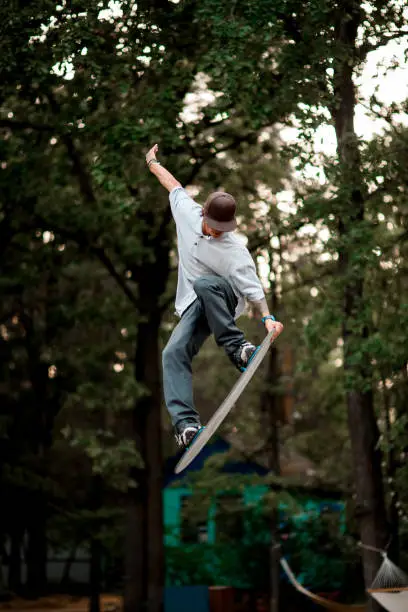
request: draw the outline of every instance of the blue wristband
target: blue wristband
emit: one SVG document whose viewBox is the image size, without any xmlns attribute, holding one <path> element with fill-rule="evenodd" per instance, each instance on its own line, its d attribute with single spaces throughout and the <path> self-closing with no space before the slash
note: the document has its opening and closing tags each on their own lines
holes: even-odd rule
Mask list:
<svg viewBox="0 0 408 612">
<path fill-rule="evenodd" d="M 270 315 L 267 315 L 263 317 L 262 318 L 262 323 L 266 323 L 264 322 L 268 319 L 275 321 L 276 320 L 274 316 L 269 314 Z"/>
</svg>

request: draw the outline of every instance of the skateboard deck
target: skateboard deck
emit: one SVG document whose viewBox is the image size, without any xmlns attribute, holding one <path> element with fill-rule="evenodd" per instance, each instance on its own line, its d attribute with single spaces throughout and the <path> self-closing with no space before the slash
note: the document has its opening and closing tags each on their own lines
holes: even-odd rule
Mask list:
<svg viewBox="0 0 408 612">
<path fill-rule="evenodd" d="M 262 362 L 268 351 L 273 339 L 274 332 L 270 331 L 267 335 L 260 346 L 257 352 L 246 369 L 241 375 L 226 398 L 208 422 L 206 426 L 202 428 L 180 459 L 175 468 L 175 473 L 177 474 L 184 470 L 195 458 L 216 431 L 231 410 Z"/>
</svg>

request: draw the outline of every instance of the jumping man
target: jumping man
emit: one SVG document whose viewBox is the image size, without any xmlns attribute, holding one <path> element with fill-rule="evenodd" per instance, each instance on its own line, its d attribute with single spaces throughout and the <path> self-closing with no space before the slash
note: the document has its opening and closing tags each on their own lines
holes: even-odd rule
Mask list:
<svg viewBox="0 0 408 612">
<path fill-rule="evenodd" d="M 244 371 L 258 347 L 247 341 L 235 322 L 245 308 L 246 301 L 252 304 L 261 317 L 267 332 L 274 331 L 274 339 L 282 332 L 284 326 L 270 315 L 262 285 L 257 275 L 254 262 L 248 250 L 232 232 L 237 226 L 235 216 L 237 203 L 230 194 L 223 192 L 212 192 L 203 208 L 190 197 L 179 182 L 157 160 L 158 145 L 154 145 L 145 158 L 150 170 L 170 193 L 170 204 L 177 231 L 178 253 L 178 280 L 175 307 L 180 320 L 173 332 L 163 352 L 163 382 L 165 402 L 175 429 L 177 443 L 182 448 L 187 448 L 200 429 L 200 417 L 194 406 L 192 378 L 192 360 L 208 337 L 213 334 L 217 344 L 224 349 L 230 360 L 240 371 Z"/>
</svg>

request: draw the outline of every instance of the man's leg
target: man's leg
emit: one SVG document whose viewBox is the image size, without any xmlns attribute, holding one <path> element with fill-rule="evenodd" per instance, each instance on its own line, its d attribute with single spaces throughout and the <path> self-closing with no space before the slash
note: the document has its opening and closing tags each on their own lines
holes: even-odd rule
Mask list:
<svg viewBox="0 0 408 612">
<path fill-rule="evenodd" d="M 205 340 L 211 333 L 199 302 L 197 299 L 183 314 L 180 321 L 174 330 L 162 354 L 164 395 L 167 408 L 170 414 L 173 425 L 179 434 L 187 424 L 200 425 L 200 417 L 194 406 L 192 376 L 192 359 L 198 352 Z"/>
<path fill-rule="evenodd" d="M 224 348 L 225 352 L 237 368 L 241 371 L 245 369 L 249 361 L 256 351 L 256 347 L 252 344 L 246 341 L 243 333 L 237 326 L 235 322 L 235 314 L 237 303 L 237 299 L 231 285 L 225 278 L 213 275 L 200 277 L 194 284 L 194 288 L 208 323 L 210 329 L 213 334 L 218 345 Z"/>
</svg>

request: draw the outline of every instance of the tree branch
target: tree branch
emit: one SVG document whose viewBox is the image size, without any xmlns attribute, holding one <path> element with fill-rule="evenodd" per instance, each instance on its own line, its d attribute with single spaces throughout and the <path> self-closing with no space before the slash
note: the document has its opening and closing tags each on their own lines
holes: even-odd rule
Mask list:
<svg viewBox="0 0 408 612">
<path fill-rule="evenodd" d="M 94 191 L 91 178 L 82 159 L 80 152 L 76 147 L 71 134 L 63 134 L 61 138 L 65 145 L 70 159 L 72 163 L 73 171 L 79 182 L 80 192 L 85 203 L 93 205 L 97 204 L 97 198 Z M 95 254 L 114 279 L 124 292 L 134 306 L 138 309 L 139 305 L 137 298 L 130 289 L 125 281 L 117 271 L 112 261 L 102 247 L 89 244 L 88 238 L 77 231 L 72 237 L 78 244 L 80 239 L 83 247 L 89 245 L 90 250 Z M 59 111 L 59 105 L 50 91 L 47 96 L 54 115 L 58 115 Z M 58 232 L 68 234 L 65 230 L 59 228 Z"/>
<path fill-rule="evenodd" d="M 79 151 L 75 145 L 72 136 L 66 133 L 61 135 L 61 138 L 65 145 L 69 156 L 71 160 L 74 173 L 78 180 L 80 187 L 80 191 L 85 202 L 89 204 L 97 204 L 97 199 L 94 192 L 91 178 L 88 173 Z M 52 93 L 50 91 L 47 95 L 51 109 L 54 115 L 58 116 L 60 110 L 59 106 Z"/>
<path fill-rule="evenodd" d="M 36 215 L 36 219 L 42 224 L 50 229 L 55 233 L 60 235 L 66 239 L 71 240 L 77 244 L 82 250 L 87 251 L 88 250 L 96 256 L 111 275 L 118 285 L 136 308 L 139 308 L 139 303 L 137 297 L 128 286 L 125 280 L 116 269 L 115 266 L 103 247 L 92 244 L 92 240 L 88 237 L 79 229 L 71 230 L 56 226 L 54 222 L 50 222 L 46 219 L 39 215 Z"/>
<path fill-rule="evenodd" d="M 125 294 L 129 299 L 132 304 L 138 309 L 139 307 L 139 303 L 136 296 L 131 290 L 124 279 L 120 275 L 117 271 L 113 263 L 106 253 L 104 249 L 100 247 L 92 247 L 92 251 L 99 259 L 117 283 L 122 289 Z"/>
</svg>

